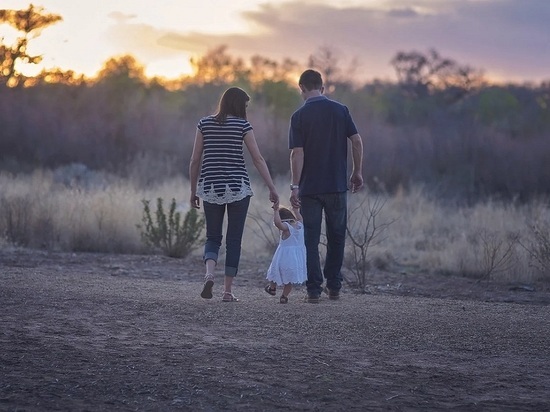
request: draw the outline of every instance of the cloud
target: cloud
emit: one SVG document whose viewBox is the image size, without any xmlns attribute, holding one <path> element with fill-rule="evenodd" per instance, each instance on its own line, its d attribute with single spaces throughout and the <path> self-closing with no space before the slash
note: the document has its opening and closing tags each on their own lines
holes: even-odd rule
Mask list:
<svg viewBox="0 0 550 412">
<path fill-rule="evenodd" d="M 418 17 L 419 13 L 412 8 L 408 7 L 404 8 L 397 8 L 389 10 L 388 15 L 388 16 L 393 17 L 409 18 Z"/>
<path fill-rule="evenodd" d="M 128 14 L 117 11 L 109 13 L 108 17 L 109 17 L 113 19 L 118 23 L 123 24 L 130 20 L 135 19 L 137 16 L 134 14 Z"/>
<path fill-rule="evenodd" d="M 107 41 L 117 53 L 132 54 L 139 60 L 144 61 L 152 61 L 168 59 L 181 55 L 181 49 L 173 47 L 168 39 L 173 35 L 170 31 L 159 29 L 147 24 L 141 23 L 129 23 L 127 19 L 123 19 L 108 28 L 104 35 Z M 183 41 L 180 46 L 187 50 L 193 49 L 194 44 Z"/>
<path fill-rule="evenodd" d="M 359 65 L 356 71 L 363 79 L 382 78 L 395 79 L 389 62 L 398 51 L 426 51 L 433 47 L 443 56 L 485 71 L 489 75 L 516 80 L 529 80 L 538 81 L 549 77 L 550 57 L 550 2 L 543 0 L 518 1 L 514 0 L 387 0 L 380 6 L 336 6 L 299 1 L 291 1 L 275 5 L 265 4 L 254 10 L 245 12 L 241 15 L 249 25 L 249 32 L 225 35 L 196 32 L 179 32 L 159 30 L 146 25 L 134 25 L 122 20 L 111 30 L 110 36 L 130 48 L 131 44 L 154 57 L 181 51 L 201 53 L 220 45 L 228 45 L 228 53 L 243 57 L 259 55 L 276 59 L 291 58 L 305 65 L 309 56 L 321 47 L 328 47 L 343 56 L 343 65 L 357 58 Z"/>
</svg>

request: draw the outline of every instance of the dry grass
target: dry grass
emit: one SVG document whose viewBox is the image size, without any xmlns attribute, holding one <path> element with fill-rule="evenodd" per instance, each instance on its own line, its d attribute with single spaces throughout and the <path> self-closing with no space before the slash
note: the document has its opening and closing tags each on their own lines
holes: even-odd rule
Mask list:
<svg viewBox="0 0 550 412">
<path fill-rule="evenodd" d="M 545 270 L 533 264 L 531 255 L 522 245 L 536 246 L 537 239 L 532 235 L 534 222 L 548 233 L 550 209 L 541 202 L 519 205 L 490 202 L 470 207 L 444 206 L 429 197 L 419 188 L 410 192 L 381 198 L 383 205 L 377 218 L 380 224 L 388 223 L 382 240 L 370 246 L 367 258 L 371 267 L 396 271 L 413 271 L 418 270 L 483 278 L 488 277 L 499 280 L 528 282 L 549 277 Z M 168 200 L 175 198 L 182 211 L 188 210 L 188 182 L 182 178 L 175 178 L 151 188 L 144 188 L 128 180 L 96 177 L 93 184 L 86 187 L 58 182 L 52 172 L 38 171 L 28 176 L 0 175 L 0 221 L 1 245 L 16 244 L 26 247 L 73 251 L 88 251 L 122 253 L 147 253 L 136 225 L 142 221 L 142 199 L 155 200 L 158 196 Z M 249 260 L 269 260 L 278 236 L 271 223 L 272 213 L 266 188 L 256 178 L 253 185 L 255 194 L 252 200 L 243 246 L 243 257 Z M 287 178 L 282 178 L 277 183 L 281 196 L 281 203 L 288 204 Z M 376 196 L 365 192 L 350 196 L 350 209 L 364 201 L 366 196 Z"/>
<path fill-rule="evenodd" d="M 441 205 L 424 194 L 422 190 L 416 189 L 409 193 L 389 198 L 383 211 L 387 219 L 397 218 L 388 231 L 387 241 L 375 252 L 391 256 L 398 266 L 417 268 L 443 274 L 455 274 L 477 278 L 488 277 L 505 281 L 531 281 L 544 277 L 545 274 L 533 267 L 528 253 L 519 243 L 518 239 L 532 239 L 532 231 L 527 223 L 538 219 L 542 212 L 547 215 L 549 211 L 542 203 L 523 205 L 516 205 L 494 202 L 479 204 L 472 207 L 446 206 Z"/>
</svg>

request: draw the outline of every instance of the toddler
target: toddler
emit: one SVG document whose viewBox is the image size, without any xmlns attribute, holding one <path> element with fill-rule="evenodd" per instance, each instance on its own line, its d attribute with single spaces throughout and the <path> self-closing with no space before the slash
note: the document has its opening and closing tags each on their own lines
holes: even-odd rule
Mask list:
<svg viewBox="0 0 550 412">
<path fill-rule="evenodd" d="M 284 286 L 280 299 L 280 303 L 288 303 L 288 296 L 292 289 L 292 284 L 301 284 L 306 281 L 307 277 L 306 260 L 306 251 L 304 241 L 304 229 L 302 216 L 297 208 L 290 210 L 276 204 L 273 206 L 274 214 L 273 222 L 280 232 L 280 240 L 267 273 L 267 279 L 271 282 L 265 287 L 265 291 L 270 295 L 275 296 L 277 286 Z"/>
</svg>

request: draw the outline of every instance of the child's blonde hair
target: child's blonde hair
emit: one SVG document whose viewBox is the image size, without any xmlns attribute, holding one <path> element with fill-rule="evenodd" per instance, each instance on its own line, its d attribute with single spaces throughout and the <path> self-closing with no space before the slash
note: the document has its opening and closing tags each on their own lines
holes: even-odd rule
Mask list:
<svg viewBox="0 0 550 412">
<path fill-rule="evenodd" d="M 289 209 L 285 207 L 280 207 L 279 210 L 279 215 L 281 219 L 281 221 L 287 221 L 296 220 L 296 218 L 293 212 Z"/>
</svg>

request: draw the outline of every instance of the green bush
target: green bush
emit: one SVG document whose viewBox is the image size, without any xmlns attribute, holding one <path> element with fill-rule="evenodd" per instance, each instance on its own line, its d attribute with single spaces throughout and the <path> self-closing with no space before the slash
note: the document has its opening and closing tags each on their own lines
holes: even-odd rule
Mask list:
<svg viewBox="0 0 550 412">
<path fill-rule="evenodd" d="M 155 219 L 152 217 L 149 200 L 142 200 L 143 206 L 143 210 L 142 225 L 136 225 L 141 231 L 141 239 L 148 247 L 161 250 L 166 255 L 170 257 L 184 258 L 197 248 L 202 241 L 201 234 L 204 227 L 204 218 L 199 216 L 196 209 L 190 209 L 186 214 L 182 223 L 181 213 L 176 211 L 176 202 L 173 198 L 167 215 L 164 210 L 162 198 L 157 198 L 157 209 L 155 213 Z"/>
</svg>

